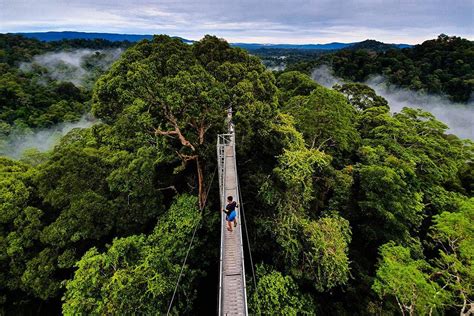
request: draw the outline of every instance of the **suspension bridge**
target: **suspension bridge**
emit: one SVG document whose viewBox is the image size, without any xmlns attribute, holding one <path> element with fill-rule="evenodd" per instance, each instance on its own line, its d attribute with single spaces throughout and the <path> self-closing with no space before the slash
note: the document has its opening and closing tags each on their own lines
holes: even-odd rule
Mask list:
<svg viewBox="0 0 474 316">
<path fill-rule="evenodd" d="M 234 126 L 232 122 L 232 108 L 229 108 L 227 116 L 228 126 L 228 133 L 218 135 L 217 144 L 217 151 L 220 201 L 221 209 L 225 209 L 226 203 L 226 197 L 232 196 L 239 206 L 236 210 L 238 220 L 237 226 L 233 228 L 233 231 L 228 231 L 226 223 L 226 214 L 221 211 L 221 232 L 220 255 L 219 282 L 218 316 L 244 315 L 248 315 L 243 243 L 242 232 L 242 221 L 245 223 L 245 216 L 241 192 L 240 192 L 237 169 L 236 158 Z M 170 301 L 168 307 L 167 316 L 171 314 L 173 303 L 184 269 L 186 262 L 194 240 L 196 232 L 200 225 L 196 225 L 191 239 Z M 253 280 L 255 285 L 255 277 L 249 241 L 246 226 L 245 224 L 245 232 L 250 256 L 250 263 L 252 270 Z M 207 196 L 212 185 L 209 185 Z"/>
<path fill-rule="evenodd" d="M 235 140 L 234 126 L 232 122 L 232 109 L 228 109 L 228 134 L 218 134 L 217 147 L 218 170 L 221 207 L 223 210 L 226 205 L 226 197 L 231 195 L 240 207 L 236 209 L 238 221 L 237 225 L 232 232 L 226 229 L 226 215 L 222 211 L 221 220 L 220 268 L 218 315 L 248 315 L 247 302 L 242 231 L 241 202 L 241 197 L 238 178 L 236 159 Z"/>
</svg>

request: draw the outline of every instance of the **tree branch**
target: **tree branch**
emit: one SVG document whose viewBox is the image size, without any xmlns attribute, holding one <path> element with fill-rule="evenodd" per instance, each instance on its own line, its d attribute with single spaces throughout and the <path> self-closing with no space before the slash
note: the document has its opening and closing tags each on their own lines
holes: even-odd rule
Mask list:
<svg viewBox="0 0 474 316">
<path fill-rule="evenodd" d="M 155 129 L 155 135 L 172 136 L 170 137 L 177 136 L 183 146 L 187 147 L 192 149 L 192 151 L 195 151 L 195 147 L 183 136 L 180 130 L 177 126 L 177 124 L 176 123 L 175 130 L 164 131 L 160 129 Z"/>
</svg>

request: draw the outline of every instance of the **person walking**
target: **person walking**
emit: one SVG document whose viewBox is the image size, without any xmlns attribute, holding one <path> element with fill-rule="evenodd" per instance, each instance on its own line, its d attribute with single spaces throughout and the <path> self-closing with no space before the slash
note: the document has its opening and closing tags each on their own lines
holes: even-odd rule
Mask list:
<svg viewBox="0 0 474 316">
<path fill-rule="evenodd" d="M 238 204 L 234 201 L 232 196 L 228 196 L 227 199 L 227 203 L 226 208 L 222 210 L 226 215 L 227 226 L 227 230 L 231 232 L 233 231 L 232 224 L 233 221 L 235 228 L 237 225 L 237 221 L 236 217 L 237 215 L 236 208 L 238 208 Z"/>
</svg>

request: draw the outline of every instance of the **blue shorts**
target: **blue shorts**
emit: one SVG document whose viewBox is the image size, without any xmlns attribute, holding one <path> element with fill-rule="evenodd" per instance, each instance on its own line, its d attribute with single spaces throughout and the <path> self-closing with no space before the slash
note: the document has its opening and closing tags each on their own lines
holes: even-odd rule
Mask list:
<svg viewBox="0 0 474 316">
<path fill-rule="evenodd" d="M 236 214 L 237 215 L 235 210 L 233 210 L 230 214 L 226 216 L 226 220 L 228 221 L 232 221 L 236 218 Z"/>
</svg>

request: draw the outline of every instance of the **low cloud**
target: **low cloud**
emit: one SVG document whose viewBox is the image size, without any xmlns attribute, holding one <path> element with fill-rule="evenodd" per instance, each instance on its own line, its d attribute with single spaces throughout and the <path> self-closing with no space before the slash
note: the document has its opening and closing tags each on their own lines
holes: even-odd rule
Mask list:
<svg viewBox="0 0 474 316">
<path fill-rule="evenodd" d="M 97 122 L 95 120 L 88 116 L 84 116 L 78 122 L 62 123 L 50 128 L 46 129 L 33 130 L 15 129 L 7 136 L 0 139 L 0 156 L 5 156 L 16 159 L 20 159 L 25 150 L 30 149 L 35 149 L 41 152 L 45 152 L 51 150 L 59 141 L 62 137 L 75 128 L 88 128 Z"/>
<path fill-rule="evenodd" d="M 284 71 L 286 68 L 286 64 L 283 62 L 278 63 L 273 61 L 265 61 L 264 59 L 263 63 L 265 66 L 267 70 L 274 71 Z"/>
<path fill-rule="evenodd" d="M 405 107 L 420 108 L 433 114 L 439 120 L 448 125 L 450 132 L 462 138 L 468 138 L 474 140 L 474 102 L 472 101 L 466 104 L 451 102 L 446 96 L 441 96 L 422 94 L 408 89 L 398 88 L 388 84 L 386 80 L 379 75 L 368 80 L 366 84 L 375 90 L 377 94 L 383 96 L 389 103 L 392 112 L 399 112 Z"/>
<path fill-rule="evenodd" d="M 77 86 L 90 86 L 98 74 L 107 70 L 115 60 L 119 58 L 123 51 L 120 47 L 116 49 L 97 50 L 85 49 L 81 49 L 69 51 L 57 52 L 51 52 L 44 54 L 34 56 L 32 62 L 24 63 L 20 64 L 20 69 L 25 72 L 33 72 L 38 66 L 46 69 L 48 71 L 42 75 L 52 80 L 71 82 Z"/>
<path fill-rule="evenodd" d="M 386 79 L 381 76 L 375 76 L 364 82 L 369 86 L 376 91 L 377 94 L 385 98 L 388 102 L 392 112 L 399 112 L 405 107 L 417 108 L 422 109 L 431 113 L 439 120 L 445 123 L 449 128 L 448 132 L 455 134 L 459 137 L 474 140 L 474 102 L 472 99 L 466 104 L 457 103 L 450 101 L 447 97 L 434 95 L 424 94 L 404 88 L 399 88 L 389 84 Z M 335 84 L 342 84 L 343 80 L 334 76 L 331 69 L 328 66 L 324 65 L 315 69 L 312 74 L 312 79 L 324 86 L 331 88 Z"/>
<path fill-rule="evenodd" d="M 312 79 L 321 85 L 325 86 L 326 87 L 331 88 L 336 84 L 342 84 L 343 80 L 334 76 L 331 69 L 326 65 L 322 65 L 314 69 L 311 75 Z"/>
</svg>

